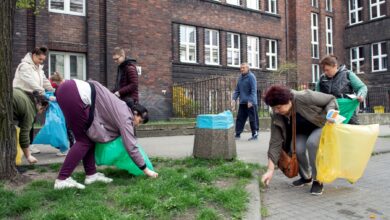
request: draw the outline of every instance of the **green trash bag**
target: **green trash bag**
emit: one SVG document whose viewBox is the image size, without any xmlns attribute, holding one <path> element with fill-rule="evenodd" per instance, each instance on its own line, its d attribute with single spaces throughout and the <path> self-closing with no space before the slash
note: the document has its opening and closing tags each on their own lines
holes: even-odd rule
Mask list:
<svg viewBox="0 0 390 220">
<path fill-rule="evenodd" d="M 343 123 L 343 124 L 347 124 L 353 115 L 355 111 L 359 104 L 359 102 L 357 99 L 339 98 L 337 100 L 339 107 L 340 115 L 346 118 L 345 122 L 344 120 Z"/>
<path fill-rule="evenodd" d="M 96 143 L 95 148 L 95 159 L 97 165 L 104 165 L 115 166 L 120 169 L 127 170 L 131 174 L 136 175 L 134 176 L 144 175 L 143 171 L 138 168 L 138 167 L 130 157 L 125 148 L 121 137 L 119 137 L 111 142 L 103 143 Z M 138 149 L 145 161 L 146 165 L 150 170 L 154 170 L 151 162 L 141 146 L 137 145 Z"/>
</svg>

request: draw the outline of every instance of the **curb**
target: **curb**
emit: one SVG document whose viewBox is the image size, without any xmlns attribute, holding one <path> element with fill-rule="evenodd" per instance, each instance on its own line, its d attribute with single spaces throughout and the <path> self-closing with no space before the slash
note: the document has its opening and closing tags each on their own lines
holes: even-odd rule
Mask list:
<svg viewBox="0 0 390 220">
<path fill-rule="evenodd" d="M 243 219 L 248 220 L 257 220 L 255 219 L 262 220 L 260 211 L 261 207 L 261 199 L 260 195 L 259 182 L 257 178 L 254 178 L 251 182 L 251 183 L 247 185 L 245 189 L 249 193 L 250 197 L 248 205 L 247 211 Z"/>
</svg>

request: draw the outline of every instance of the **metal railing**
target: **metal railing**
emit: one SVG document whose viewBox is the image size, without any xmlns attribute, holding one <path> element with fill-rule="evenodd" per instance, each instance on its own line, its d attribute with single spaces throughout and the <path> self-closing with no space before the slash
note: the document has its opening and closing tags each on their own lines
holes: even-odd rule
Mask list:
<svg viewBox="0 0 390 220">
<path fill-rule="evenodd" d="M 238 77 L 212 77 L 191 82 L 181 83 L 177 83 L 173 85 L 173 97 L 172 101 L 174 117 L 183 118 L 193 118 L 200 114 L 214 114 L 219 113 L 225 110 L 231 109 L 231 101 L 237 82 Z M 390 88 L 384 87 L 369 87 L 367 97 L 364 103 L 360 104 L 359 112 L 371 113 L 376 112 L 390 112 Z M 257 81 L 257 87 L 258 109 L 259 117 L 269 117 L 269 106 L 265 105 L 262 99 L 265 92 L 271 86 L 277 84 L 285 85 L 296 90 L 310 89 L 314 90 L 315 86 L 315 83 L 299 82 L 289 82 L 274 80 L 270 80 L 266 81 Z"/>
</svg>

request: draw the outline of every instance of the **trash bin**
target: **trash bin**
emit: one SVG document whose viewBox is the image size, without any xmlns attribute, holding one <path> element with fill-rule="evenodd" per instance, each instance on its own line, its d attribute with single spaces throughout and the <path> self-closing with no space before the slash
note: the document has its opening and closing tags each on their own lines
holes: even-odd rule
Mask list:
<svg viewBox="0 0 390 220">
<path fill-rule="evenodd" d="M 195 136 L 193 152 L 194 157 L 198 158 L 213 159 L 232 159 L 237 156 L 236 148 L 236 144 L 234 136 L 234 127 L 233 116 L 230 111 L 226 111 L 219 114 L 210 114 L 198 115 L 197 118 L 195 132 Z"/>
<path fill-rule="evenodd" d="M 384 106 L 374 106 L 373 109 L 374 109 L 374 113 L 381 113 L 379 114 L 384 113 Z"/>
</svg>

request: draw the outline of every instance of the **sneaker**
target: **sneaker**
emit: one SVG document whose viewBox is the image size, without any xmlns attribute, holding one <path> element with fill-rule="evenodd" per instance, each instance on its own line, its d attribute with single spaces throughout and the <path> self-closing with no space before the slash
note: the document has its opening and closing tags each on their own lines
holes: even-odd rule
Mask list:
<svg viewBox="0 0 390 220">
<path fill-rule="evenodd" d="M 310 192 L 311 192 L 312 195 L 322 195 L 323 191 L 323 184 L 321 184 L 321 183 L 317 181 L 313 181 L 312 187 Z"/>
<path fill-rule="evenodd" d="M 98 182 L 109 183 L 113 181 L 113 179 L 107 177 L 106 178 L 104 174 L 100 173 L 96 173 L 92 175 L 87 175 L 84 183 L 87 185 L 91 184 L 95 182 Z"/>
<path fill-rule="evenodd" d="M 254 141 L 258 139 L 258 133 L 256 130 L 256 133 L 252 135 L 252 137 L 247 140 L 249 141 Z"/>
<path fill-rule="evenodd" d="M 310 179 L 312 178 L 308 179 L 301 178 L 295 181 L 293 181 L 291 185 L 295 187 L 301 187 L 303 186 L 312 184 L 312 179 Z"/>
<path fill-rule="evenodd" d="M 39 154 L 41 151 L 36 147 L 34 145 L 30 145 L 29 150 L 30 148 L 30 153 L 33 154 Z"/>
<path fill-rule="evenodd" d="M 67 150 L 63 152 L 60 151 L 56 153 L 56 156 L 61 157 L 66 156 L 67 155 L 69 150 Z"/>
<path fill-rule="evenodd" d="M 239 140 L 240 139 L 240 135 L 238 134 L 236 134 L 235 137 L 236 140 Z"/>
<path fill-rule="evenodd" d="M 74 180 L 70 177 L 64 180 L 55 179 L 54 189 L 58 190 L 62 189 L 71 188 L 83 189 L 86 187 L 82 184 L 81 184 Z"/>
</svg>

